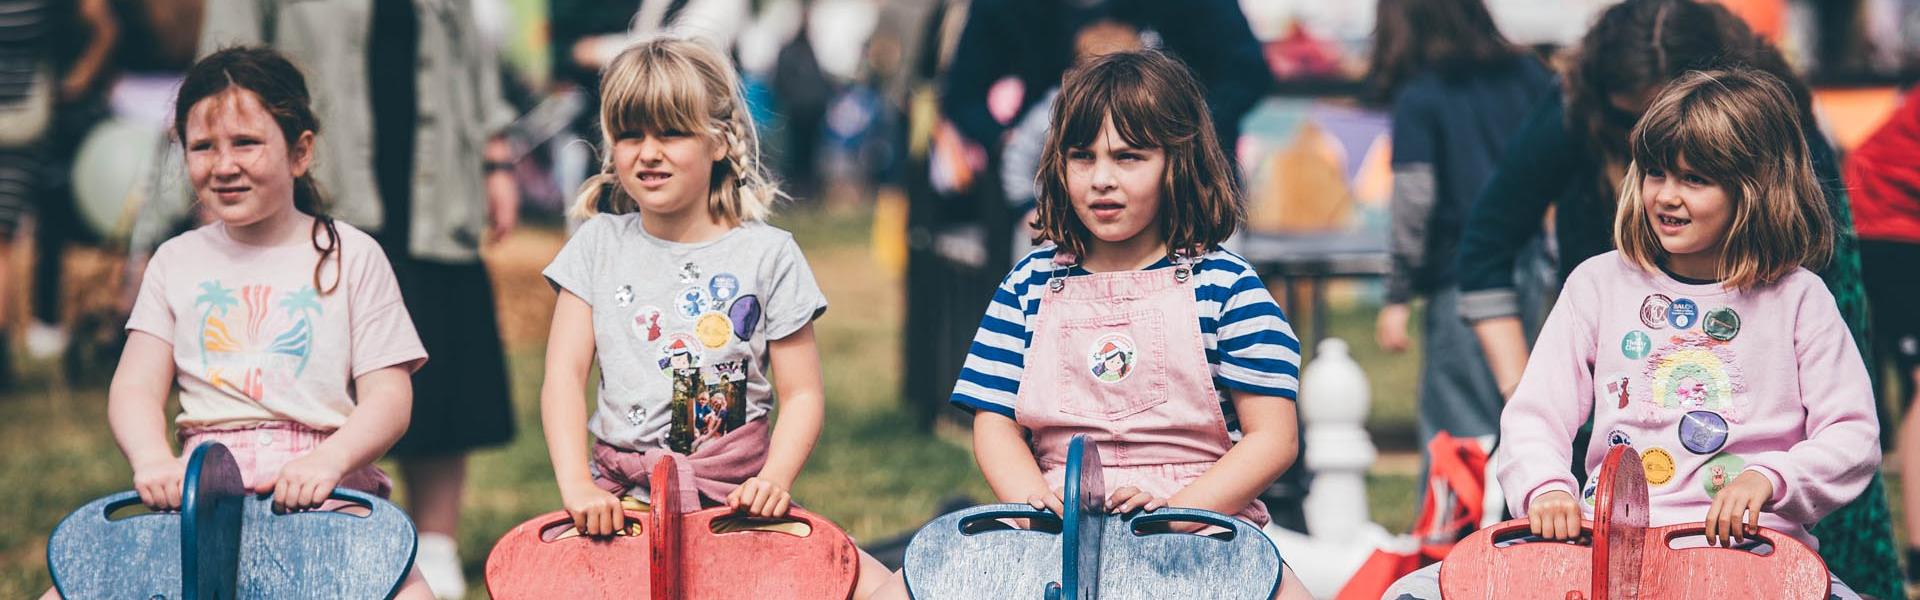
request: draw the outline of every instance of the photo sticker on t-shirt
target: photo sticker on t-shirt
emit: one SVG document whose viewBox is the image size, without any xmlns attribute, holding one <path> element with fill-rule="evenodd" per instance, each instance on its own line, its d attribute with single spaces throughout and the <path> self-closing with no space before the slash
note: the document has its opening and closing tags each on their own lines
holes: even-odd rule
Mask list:
<svg viewBox="0 0 1920 600">
<path fill-rule="evenodd" d="M 200 347 L 206 379 L 214 387 L 234 392 L 256 401 L 291 390 L 313 354 L 314 321 L 324 312 L 317 291 L 308 286 L 276 295 L 272 285 L 248 285 L 235 289 L 226 287 L 216 279 L 199 284 L 201 292 L 195 299 L 194 307 L 200 311 Z"/>
<path fill-rule="evenodd" d="M 672 404 L 673 416 L 669 432 L 669 447 L 677 452 L 690 455 L 705 445 L 744 425 L 746 412 L 746 360 L 721 363 L 706 367 L 673 369 L 672 374 L 673 396 Z"/>
</svg>

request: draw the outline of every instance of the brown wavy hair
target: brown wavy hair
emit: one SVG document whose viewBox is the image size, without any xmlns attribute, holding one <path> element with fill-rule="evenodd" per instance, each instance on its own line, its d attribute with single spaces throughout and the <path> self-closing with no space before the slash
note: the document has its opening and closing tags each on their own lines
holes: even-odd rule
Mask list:
<svg viewBox="0 0 1920 600">
<path fill-rule="evenodd" d="M 1092 59 L 1067 72 L 1054 104 L 1037 179 L 1038 216 L 1035 225 L 1039 233 L 1035 241 L 1051 241 L 1067 252 L 1084 258 L 1090 233 L 1074 212 L 1067 186 L 1065 166 L 1068 151 L 1089 146 L 1100 134 L 1105 120 L 1110 117 L 1122 140 L 1136 149 L 1160 148 L 1166 156 L 1158 223 L 1170 253 L 1187 251 L 1203 253 L 1213 250 L 1234 233 L 1244 218 L 1229 162 L 1221 149 L 1201 87 L 1187 67 L 1174 58 L 1155 50 L 1115 52 Z"/>
<path fill-rule="evenodd" d="M 1835 243 L 1832 219 L 1812 168 L 1808 146 L 1788 85 L 1777 78 L 1755 68 L 1686 73 L 1667 87 L 1631 132 L 1631 160 L 1616 212 L 1615 244 L 1624 257 L 1650 271 L 1669 259 L 1650 223 L 1640 191 L 1640 179 L 1648 167 L 1675 173 L 1683 161 L 1688 169 L 1717 184 L 1728 197 L 1734 213 L 1725 236 L 1718 274 L 1725 287 L 1744 290 L 1776 282 L 1799 267 L 1818 270 L 1831 257 Z"/>
<path fill-rule="evenodd" d="M 1564 79 L 1567 126 L 1601 164 L 1592 183 L 1597 198 L 1616 199 L 1619 168 L 1629 161 L 1628 134 L 1640 116 L 1614 107 L 1609 98 L 1616 94 L 1653 94 L 1686 72 L 1744 67 L 1767 72 L 1787 87 L 1790 102 L 1802 123 L 1813 124 L 1811 93 L 1774 46 L 1753 32 L 1745 22 L 1717 3 L 1688 0 L 1626 0 L 1606 10 L 1569 57 L 1570 66 Z"/>
</svg>

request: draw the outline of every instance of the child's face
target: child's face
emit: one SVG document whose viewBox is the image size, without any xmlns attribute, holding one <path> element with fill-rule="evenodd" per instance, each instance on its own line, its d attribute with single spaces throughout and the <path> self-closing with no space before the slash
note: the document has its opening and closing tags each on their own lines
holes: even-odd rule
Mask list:
<svg viewBox="0 0 1920 600">
<path fill-rule="evenodd" d="M 1158 225 L 1165 157 L 1161 149 L 1130 148 L 1116 130 L 1110 117 L 1103 122 L 1100 133 L 1088 147 L 1066 148 L 1066 184 L 1075 214 L 1093 235 L 1092 245 L 1128 243 L 1145 234 L 1157 242 L 1161 235 Z"/>
<path fill-rule="evenodd" d="M 1731 201 L 1721 185 L 1689 170 L 1685 161 L 1681 160 L 1673 172 L 1651 167 L 1642 169 L 1641 196 L 1649 223 L 1666 251 L 1675 256 L 1717 253 L 1722 249 L 1732 215 Z"/>
<path fill-rule="evenodd" d="M 313 133 L 304 131 L 291 150 L 281 130 L 255 93 L 237 88 L 200 100 L 189 109 L 185 132 L 185 160 L 197 199 L 214 217 L 231 226 L 251 225 L 293 207 L 293 181 L 306 173 L 311 161 Z"/>
<path fill-rule="evenodd" d="M 642 211 L 661 215 L 679 215 L 691 210 L 704 211 L 709 192 L 714 163 L 725 157 L 727 148 L 704 133 L 669 130 L 657 133 L 629 132 L 616 136 L 612 152 L 614 168 L 623 190 L 636 201 Z"/>
</svg>

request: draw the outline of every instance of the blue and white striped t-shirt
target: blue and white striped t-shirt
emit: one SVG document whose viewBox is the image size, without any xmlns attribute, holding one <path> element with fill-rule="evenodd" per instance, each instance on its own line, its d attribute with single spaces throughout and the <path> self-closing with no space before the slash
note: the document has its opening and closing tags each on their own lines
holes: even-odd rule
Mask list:
<svg viewBox="0 0 1920 600">
<path fill-rule="evenodd" d="M 1244 258 L 1222 249 L 1200 256 L 1195 269 L 1195 293 L 1204 350 L 1230 431 L 1238 432 L 1238 422 L 1226 390 L 1293 399 L 1297 397 L 1300 353 L 1292 328 L 1250 264 Z M 1031 318 L 1037 314 L 1053 267 L 1054 247 L 1048 246 L 1031 251 L 1000 284 L 975 336 L 950 402 L 969 412 L 988 410 L 1013 418 L 1027 351 L 1032 338 Z M 1164 258 L 1147 269 L 1171 268 L 1174 262 Z M 1063 275 L 1084 275 L 1088 272 L 1075 265 Z"/>
</svg>

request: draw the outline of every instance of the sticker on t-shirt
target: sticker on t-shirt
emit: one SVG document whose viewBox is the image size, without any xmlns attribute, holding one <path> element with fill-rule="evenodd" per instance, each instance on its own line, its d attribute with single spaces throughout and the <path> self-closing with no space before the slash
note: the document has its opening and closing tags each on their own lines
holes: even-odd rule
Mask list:
<svg viewBox="0 0 1920 600">
<path fill-rule="evenodd" d="M 663 334 L 662 328 L 663 313 L 658 307 L 650 305 L 644 305 L 635 310 L 631 315 L 630 324 L 636 337 L 648 343 L 658 341 Z"/>
<path fill-rule="evenodd" d="M 683 289 L 674 296 L 675 314 L 686 321 L 695 321 L 699 316 L 707 311 L 709 296 L 708 290 L 701 286 L 691 286 Z"/>
<path fill-rule="evenodd" d="M 691 335 L 683 332 L 672 334 L 662 341 L 657 350 L 658 357 L 658 366 L 664 374 L 671 376 L 673 369 L 696 368 L 702 365 L 704 353 L 700 348 L 700 342 Z"/>
<path fill-rule="evenodd" d="M 731 340 L 733 331 L 729 318 L 717 312 L 710 312 L 701 316 L 695 327 L 695 332 L 702 344 L 709 348 L 720 348 Z"/>
<path fill-rule="evenodd" d="M 1604 391 L 1607 399 L 1616 404 L 1616 409 L 1626 409 L 1630 401 L 1630 379 L 1624 375 L 1617 375 L 1605 379 Z"/>
<path fill-rule="evenodd" d="M 721 363 L 707 367 L 673 369 L 671 374 L 673 383 L 672 418 L 669 431 L 669 447 L 678 453 L 691 454 L 706 444 L 744 425 L 746 413 L 746 360 Z"/>
<path fill-rule="evenodd" d="M 636 427 L 640 426 L 644 423 L 646 415 L 646 411 L 644 407 L 638 406 L 634 406 L 627 411 L 625 415 L 625 419 L 629 425 Z"/>
<path fill-rule="evenodd" d="M 1089 368 L 1092 375 L 1099 381 L 1106 383 L 1117 383 L 1127 378 L 1133 369 L 1137 356 L 1136 348 L 1133 341 L 1124 334 L 1113 333 L 1102 336 L 1094 341 L 1088 356 Z"/>
<path fill-rule="evenodd" d="M 1640 308 L 1639 317 L 1641 322 L 1650 329 L 1661 329 L 1667 326 L 1666 322 L 1669 309 L 1673 303 L 1671 298 L 1663 294 L 1651 294 L 1644 299 Z"/>
<path fill-rule="evenodd" d="M 734 335 L 742 341 L 749 341 L 760 323 L 762 315 L 762 306 L 756 295 L 745 295 L 734 300 L 727 312 Z"/>
<path fill-rule="evenodd" d="M 623 308 L 630 306 L 634 300 L 634 293 L 631 285 L 621 285 L 615 290 L 614 297 L 615 302 L 618 307 Z"/>
<path fill-rule="evenodd" d="M 1701 467 L 1701 478 L 1703 489 L 1710 498 L 1717 496 L 1718 492 L 1725 488 L 1746 466 L 1745 460 L 1738 456 L 1727 453 L 1721 453 L 1711 459 Z"/>
<path fill-rule="evenodd" d="M 195 299 L 193 307 L 201 311 L 200 346 L 206 379 L 212 386 L 240 394 L 256 401 L 290 390 L 309 362 L 313 351 L 314 323 L 323 313 L 318 293 L 310 285 L 276 295 L 273 286 L 256 285 L 228 288 L 216 279 L 199 284 L 201 292 Z"/>
<path fill-rule="evenodd" d="M 1702 410 L 1689 412 L 1681 418 L 1678 428 L 1679 438 L 1683 446 L 1692 453 L 1703 455 L 1711 454 L 1721 449 L 1728 440 L 1730 428 L 1726 420 L 1717 413 Z"/>
<path fill-rule="evenodd" d="M 1675 473 L 1675 463 L 1671 455 L 1665 449 L 1655 447 L 1647 449 L 1641 456 L 1643 464 L 1643 471 L 1650 485 L 1663 485 L 1671 481 Z"/>
<path fill-rule="evenodd" d="M 678 279 L 681 284 L 696 284 L 700 280 L 701 274 L 700 268 L 692 262 L 685 262 L 681 267 L 678 274 Z"/>
<path fill-rule="evenodd" d="M 1626 333 L 1621 342 L 1621 352 L 1628 360 L 1639 360 L 1645 357 L 1651 349 L 1652 343 L 1648 335 L 1641 331 L 1636 330 Z"/>
<path fill-rule="evenodd" d="M 1648 401 L 1659 408 L 1712 411 L 1738 423 L 1735 398 L 1745 391 L 1731 347 L 1713 340 L 1699 332 L 1688 332 L 1674 337 L 1649 356 L 1644 368 L 1650 391 Z"/>
<path fill-rule="evenodd" d="M 1607 440 L 1609 447 L 1627 445 L 1632 445 L 1631 437 L 1626 433 L 1616 429 L 1609 432 L 1607 436 Z"/>
<path fill-rule="evenodd" d="M 1741 327 L 1741 322 L 1737 313 L 1729 307 L 1723 307 L 1708 312 L 1703 321 L 1702 329 L 1711 338 L 1724 342 L 1733 340 L 1737 335 Z"/>
<path fill-rule="evenodd" d="M 740 290 L 740 283 L 737 277 L 729 273 L 720 273 L 711 277 L 708 281 L 707 286 L 712 302 L 712 310 L 717 311 L 723 310 L 726 305 L 737 296 Z"/>
<path fill-rule="evenodd" d="M 1668 323 L 1677 330 L 1686 330 L 1692 328 L 1699 320 L 1700 315 L 1697 304 L 1689 299 L 1682 298 L 1674 301 L 1668 310 Z"/>
<path fill-rule="evenodd" d="M 1597 490 L 1597 477 L 1590 477 L 1581 492 L 1582 499 L 1582 503 L 1591 508 L 1595 503 L 1595 498 Z"/>
</svg>

